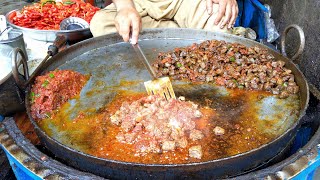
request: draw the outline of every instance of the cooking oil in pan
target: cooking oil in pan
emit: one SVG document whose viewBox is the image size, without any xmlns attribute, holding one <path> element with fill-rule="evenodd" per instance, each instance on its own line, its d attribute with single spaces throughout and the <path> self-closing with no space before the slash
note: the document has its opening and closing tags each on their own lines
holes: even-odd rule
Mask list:
<svg viewBox="0 0 320 180">
<path fill-rule="evenodd" d="M 202 160 L 184 158 L 188 148 L 173 152 L 169 152 L 160 154 L 151 154 L 141 157 L 134 156 L 134 149 L 133 145 L 123 144 L 117 141 L 115 137 L 121 129 L 112 125 L 109 119 L 110 115 L 116 112 L 124 101 L 132 102 L 146 95 L 143 91 L 129 91 L 123 88 L 126 84 L 130 87 L 138 86 L 134 90 L 138 89 L 140 82 L 122 82 L 121 86 L 113 87 L 103 86 L 106 87 L 93 92 L 82 93 L 82 96 L 68 102 L 64 104 L 53 119 L 46 119 L 39 122 L 39 125 L 53 138 L 68 146 L 88 154 L 98 157 L 130 162 L 158 163 L 159 164 L 184 163 L 206 161 L 227 157 L 255 149 L 271 141 L 280 135 L 285 131 L 298 119 L 299 114 L 299 97 L 294 95 L 286 99 L 279 99 L 270 93 L 259 91 L 248 91 L 236 89 L 227 89 L 223 87 L 210 84 L 200 83 L 196 84 L 178 81 L 173 83 L 176 95 L 179 96 L 185 96 L 186 100 L 190 100 L 200 105 L 202 113 L 205 114 L 205 118 L 197 122 L 197 126 L 204 127 L 205 137 L 201 143 L 204 153 Z M 82 108 L 85 107 L 92 107 L 92 101 L 87 100 L 91 98 L 104 97 L 96 93 L 106 93 L 105 105 L 98 109 L 94 108 Z M 213 129 L 217 126 L 222 127 L 225 131 L 224 135 L 218 136 L 213 133 Z M 69 115 L 77 111 L 77 114 Z"/>
</svg>

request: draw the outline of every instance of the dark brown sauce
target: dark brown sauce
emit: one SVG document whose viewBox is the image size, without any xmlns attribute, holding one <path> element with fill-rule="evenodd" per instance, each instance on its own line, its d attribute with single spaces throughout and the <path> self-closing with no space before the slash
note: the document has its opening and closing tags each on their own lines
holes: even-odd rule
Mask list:
<svg viewBox="0 0 320 180">
<path fill-rule="evenodd" d="M 187 148 L 183 149 L 179 148 L 172 152 L 166 152 L 159 154 L 151 153 L 144 156 L 135 156 L 135 150 L 132 145 L 124 144 L 117 141 L 115 137 L 119 132 L 120 128 L 110 123 L 109 117 L 118 110 L 124 101 L 132 102 L 146 95 L 143 93 L 137 93 L 120 91 L 113 100 L 103 109 L 96 113 L 92 113 L 88 115 L 82 111 L 75 119 L 69 120 L 69 112 L 61 110 L 57 113 L 54 119 L 46 119 L 39 121 L 39 125 L 52 137 L 73 148 L 98 157 L 128 162 L 134 162 L 152 164 L 170 164 L 208 161 L 226 157 L 249 151 L 269 142 L 277 136 L 260 131 L 258 127 L 262 122 L 264 126 L 268 127 L 268 123 L 259 121 L 254 103 L 262 97 L 267 97 L 272 95 L 269 93 L 258 91 L 247 91 L 235 89 L 231 91 L 229 96 L 219 97 L 220 98 L 209 97 L 208 100 L 202 101 L 201 112 L 205 115 L 196 122 L 198 128 L 204 132 L 205 137 L 199 141 L 189 144 Z M 201 160 L 188 157 L 188 148 L 195 144 L 201 144 L 203 151 L 203 156 Z M 225 134 L 220 136 L 214 135 L 213 130 L 217 125 L 225 129 Z M 197 98 L 193 99 L 186 94 L 187 100 L 192 100 L 197 104 Z M 67 109 L 71 105 L 67 103 L 60 109 Z"/>
</svg>

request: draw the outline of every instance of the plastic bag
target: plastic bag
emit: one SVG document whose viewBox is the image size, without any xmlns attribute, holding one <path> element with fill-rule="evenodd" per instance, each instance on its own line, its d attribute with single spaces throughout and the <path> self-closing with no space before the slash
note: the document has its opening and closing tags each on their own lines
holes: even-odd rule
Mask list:
<svg viewBox="0 0 320 180">
<path fill-rule="evenodd" d="M 245 28 L 240 26 L 238 27 L 233 28 L 232 33 L 232 34 L 243 37 L 254 40 L 258 37 L 257 36 L 256 32 L 253 29 L 249 28 Z"/>
<path fill-rule="evenodd" d="M 265 12 L 265 19 L 267 35 L 267 42 L 271 43 L 275 41 L 276 39 L 280 37 L 280 36 L 276 28 L 274 21 L 271 17 L 271 10 L 270 6 L 266 4 L 267 5 L 263 5 L 268 9 L 268 12 Z"/>
</svg>

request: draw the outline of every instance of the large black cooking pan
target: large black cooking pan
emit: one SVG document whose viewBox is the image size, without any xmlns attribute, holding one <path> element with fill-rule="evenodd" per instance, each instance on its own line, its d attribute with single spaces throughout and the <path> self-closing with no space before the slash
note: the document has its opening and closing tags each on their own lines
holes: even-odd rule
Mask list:
<svg viewBox="0 0 320 180">
<path fill-rule="evenodd" d="M 237 175 L 249 170 L 256 168 L 264 164 L 285 149 L 292 140 L 301 124 L 301 118 L 304 114 L 308 104 L 309 96 L 308 86 L 304 76 L 294 63 L 287 58 L 268 48 L 269 52 L 278 59 L 286 62 L 286 67 L 292 70 L 296 81 L 300 88 L 300 99 L 299 116 L 291 121 L 277 127 L 278 132 L 282 132 L 275 139 L 270 142 L 250 151 L 228 157 L 205 162 L 184 164 L 144 164 L 123 162 L 95 157 L 84 153 L 70 144 L 66 143 L 61 135 L 55 137 L 55 132 L 49 136 L 37 123 L 30 115 L 30 100 L 26 96 L 26 108 L 30 119 L 41 141 L 55 156 L 68 164 L 81 170 L 91 172 L 98 175 L 109 178 L 121 179 L 132 178 L 154 178 L 152 179 L 165 178 L 171 179 L 178 178 L 218 178 Z M 90 91 L 95 95 L 90 98 L 82 98 L 82 103 L 81 110 L 85 110 L 89 106 L 98 109 L 110 101 L 114 96 L 114 86 L 119 88 L 120 80 L 144 82 L 150 78 L 148 73 L 140 62 L 136 60 L 134 52 L 130 44 L 122 42 L 121 37 L 116 34 L 111 34 L 104 36 L 90 39 L 74 45 L 60 52 L 45 63 L 40 69 L 41 74 L 56 69 L 71 69 L 86 74 L 91 74 L 91 79 L 83 91 Z M 258 46 L 263 48 L 267 47 L 254 41 L 235 36 L 222 33 L 188 29 L 153 29 L 142 31 L 139 43 L 150 60 L 156 59 L 157 54 L 153 50 L 164 51 L 171 50 L 176 47 L 188 46 L 194 42 L 200 42 L 204 40 L 211 39 L 224 40 L 228 42 L 237 42 L 249 46 Z M 29 75 L 26 75 L 27 83 L 18 82 L 21 85 L 27 85 L 25 93 L 30 94 L 30 86 L 35 78 L 28 79 Z M 139 83 L 135 86 L 121 87 L 121 88 L 139 91 L 144 91 L 143 83 Z M 286 114 L 286 109 L 279 107 L 276 113 L 281 114 Z M 22 52 L 16 49 L 16 53 Z M 284 117 L 289 119 L 294 117 Z"/>
</svg>

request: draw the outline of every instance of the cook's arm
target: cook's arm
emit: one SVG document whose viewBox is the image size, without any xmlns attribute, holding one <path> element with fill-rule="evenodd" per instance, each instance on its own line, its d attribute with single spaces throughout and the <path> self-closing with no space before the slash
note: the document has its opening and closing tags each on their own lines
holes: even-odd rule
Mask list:
<svg viewBox="0 0 320 180">
<path fill-rule="evenodd" d="M 117 14 L 115 18 L 115 25 L 117 30 L 122 37 L 125 42 L 128 42 L 130 37 L 130 31 L 132 34 L 132 44 L 136 44 L 138 39 L 139 33 L 141 29 L 141 18 L 138 12 L 135 8 L 134 4 L 132 0 L 112 0 L 115 5 L 117 9 Z"/>
</svg>

